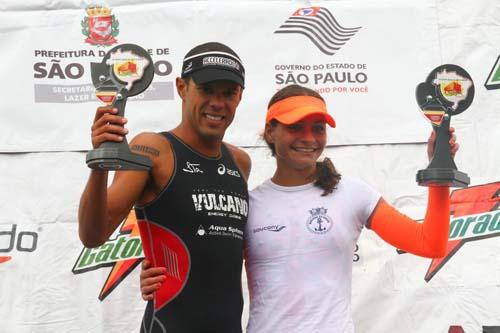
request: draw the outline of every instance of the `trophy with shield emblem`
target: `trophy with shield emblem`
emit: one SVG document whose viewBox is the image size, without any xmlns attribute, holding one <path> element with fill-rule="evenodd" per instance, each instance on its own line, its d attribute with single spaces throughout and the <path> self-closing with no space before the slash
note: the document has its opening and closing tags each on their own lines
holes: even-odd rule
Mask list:
<svg viewBox="0 0 500 333">
<path fill-rule="evenodd" d="M 154 75 L 154 67 L 152 59 L 147 51 L 135 44 L 121 44 L 109 50 L 103 58 L 101 63 L 91 63 L 91 74 L 97 97 L 107 105 L 118 110 L 117 115 L 123 117 L 128 97 L 140 94 L 150 85 Z M 120 142 L 104 142 L 97 148 L 88 152 L 86 162 L 90 168 L 108 170 L 149 170 L 152 165 L 151 160 L 145 156 L 132 153 L 129 148 L 126 138 Z"/>
<path fill-rule="evenodd" d="M 417 87 L 416 92 L 416 98 L 418 104 L 426 118 L 430 121 L 436 134 L 436 139 L 434 149 L 434 154 L 427 168 L 423 170 L 419 170 L 416 177 L 418 184 L 422 186 L 437 185 L 455 187 L 466 187 L 470 184 L 470 179 L 467 174 L 458 170 L 451 155 L 450 136 L 449 132 L 451 117 L 463 112 L 470 106 L 474 97 L 474 84 L 469 74 L 462 68 L 456 65 L 446 64 L 435 68 L 428 76 L 425 82 L 420 83 Z"/>
</svg>

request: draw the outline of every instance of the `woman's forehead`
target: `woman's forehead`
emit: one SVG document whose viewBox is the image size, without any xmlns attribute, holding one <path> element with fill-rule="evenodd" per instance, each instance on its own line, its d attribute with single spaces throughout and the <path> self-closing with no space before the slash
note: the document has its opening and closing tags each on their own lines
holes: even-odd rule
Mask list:
<svg viewBox="0 0 500 333">
<path fill-rule="evenodd" d="M 314 115 L 309 115 L 301 119 L 295 123 L 289 125 L 298 124 L 304 124 L 311 123 L 318 124 L 316 123 L 326 124 L 326 120 L 323 115 L 319 114 L 312 114 Z"/>
</svg>

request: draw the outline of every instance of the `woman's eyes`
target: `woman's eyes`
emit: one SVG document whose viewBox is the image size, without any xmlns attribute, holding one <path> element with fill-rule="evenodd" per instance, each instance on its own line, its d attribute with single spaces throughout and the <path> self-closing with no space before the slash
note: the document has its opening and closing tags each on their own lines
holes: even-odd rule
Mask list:
<svg viewBox="0 0 500 333">
<path fill-rule="evenodd" d="M 313 128 L 313 132 L 319 133 L 323 133 L 326 129 L 324 125 L 314 125 Z"/>
<path fill-rule="evenodd" d="M 287 129 L 292 132 L 299 132 L 304 130 L 305 129 L 304 125 L 298 124 L 287 125 Z M 312 132 L 317 133 L 322 133 L 326 131 L 326 126 L 323 124 L 314 124 L 316 125 L 312 125 L 311 130 Z"/>
</svg>

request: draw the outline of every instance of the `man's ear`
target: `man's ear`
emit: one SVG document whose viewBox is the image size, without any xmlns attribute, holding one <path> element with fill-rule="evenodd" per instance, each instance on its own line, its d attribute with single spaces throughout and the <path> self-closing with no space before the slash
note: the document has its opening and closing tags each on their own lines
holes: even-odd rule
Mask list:
<svg viewBox="0 0 500 333">
<path fill-rule="evenodd" d="M 179 77 L 177 77 L 176 80 L 176 84 L 177 92 L 180 98 L 184 101 L 187 93 L 188 83 L 183 79 Z"/>
<path fill-rule="evenodd" d="M 239 99 L 238 103 L 241 102 L 242 97 L 244 89 L 240 87 Z"/>
</svg>

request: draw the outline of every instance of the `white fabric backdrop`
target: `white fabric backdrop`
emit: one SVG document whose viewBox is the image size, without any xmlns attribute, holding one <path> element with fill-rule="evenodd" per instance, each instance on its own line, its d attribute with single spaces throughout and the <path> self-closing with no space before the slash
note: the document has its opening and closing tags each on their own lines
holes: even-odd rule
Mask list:
<svg viewBox="0 0 500 333">
<path fill-rule="evenodd" d="M 425 80 L 427 73 L 439 63 L 438 32 L 434 0 L 407 1 L 402 4 L 393 0 L 375 2 L 355 1 L 319 2 L 315 4 L 325 16 L 329 12 L 344 28 L 358 28 L 355 33 L 336 37 L 340 45 L 333 55 L 323 53 L 304 34 L 274 33 L 298 8 L 309 7 L 299 2 L 261 1 L 242 1 L 230 5 L 207 1 L 169 2 L 119 6 L 119 1 L 108 1 L 115 17 L 118 43 L 136 43 L 151 51 L 158 72 L 150 88 L 138 97 L 139 103 L 131 99 L 126 109 L 131 131 L 160 130 L 179 121 L 179 101 L 174 92 L 174 78 L 179 74 L 183 56 L 193 46 L 202 42 L 216 40 L 232 46 L 243 59 L 247 74 L 246 97 L 240 105 L 237 121 L 239 130 L 229 132 L 227 139 L 235 144 L 247 146 L 256 145 L 268 99 L 277 88 L 293 83 L 301 83 L 323 92 L 339 125 L 334 145 L 379 143 L 421 142 L 427 125 L 416 106 L 414 92 L 416 84 Z M 3 101 L 0 114 L 4 120 L 0 124 L 0 152 L 89 150 L 88 131 L 97 102 L 91 85 L 90 62 L 100 62 L 108 47 L 86 44 L 81 25 L 87 14 L 82 6 L 60 1 L 60 7 L 52 5 L 48 11 L 37 5 L 21 10 L 17 4 L 0 15 L 0 44 L 5 45 L 0 75 L 5 78 L 2 93 Z"/>
</svg>

